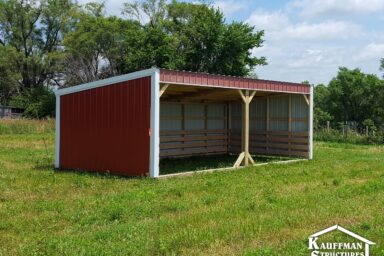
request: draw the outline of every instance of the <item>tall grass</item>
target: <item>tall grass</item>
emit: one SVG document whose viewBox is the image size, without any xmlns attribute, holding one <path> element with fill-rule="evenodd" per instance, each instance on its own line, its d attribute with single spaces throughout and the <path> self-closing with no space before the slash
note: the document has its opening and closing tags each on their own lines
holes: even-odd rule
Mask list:
<svg viewBox="0 0 384 256">
<path fill-rule="evenodd" d="M 328 131 L 324 129 L 325 130 L 316 130 L 314 133 L 314 138 L 316 141 L 335 142 L 340 143 L 363 144 L 384 144 L 384 132 L 382 131 L 376 132 L 375 134 L 371 134 L 367 135 L 358 133 L 356 131 L 352 130 L 343 133 L 342 131 L 331 129 Z"/>
<path fill-rule="evenodd" d="M 10 134 L 26 134 L 49 133 L 54 133 L 55 131 L 55 119 L 45 119 L 41 120 L 27 119 L 0 119 L 0 133 L 1 135 Z"/>
</svg>

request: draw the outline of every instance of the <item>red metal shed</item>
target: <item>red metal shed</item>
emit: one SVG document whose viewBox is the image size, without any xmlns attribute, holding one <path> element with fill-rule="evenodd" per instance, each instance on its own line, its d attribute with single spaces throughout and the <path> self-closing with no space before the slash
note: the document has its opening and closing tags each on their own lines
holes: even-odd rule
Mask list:
<svg viewBox="0 0 384 256">
<path fill-rule="evenodd" d="M 245 165 L 253 161 L 250 153 L 287 155 L 312 158 L 313 89 L 310 85 L 236 77 L 153 68 L 103 80 L 62 89 L 56 91 L 56 149 L 55 168 L 74 169 L 111 173 L 125 176 L 138 175 L 149 175 L 153 177 L 159 177 L 159 158 L 164 157 L 176 157 L 196 155 L 231 153 L 240 154 L 234 166 Z"/>
</svg>

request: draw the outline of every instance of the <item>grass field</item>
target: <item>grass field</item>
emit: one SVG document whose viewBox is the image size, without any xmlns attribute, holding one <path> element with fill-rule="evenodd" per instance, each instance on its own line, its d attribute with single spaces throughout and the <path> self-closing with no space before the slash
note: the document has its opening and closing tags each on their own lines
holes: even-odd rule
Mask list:
<svg viewBox="0 0 384 256">
<path fill-rule="evenodd" d="M 0 255 L 248 255 L 309 255 L 307 238 L 311 234 L 335 224 L 339 224 L 375 242 L 370 255 L 384 255 L 384 147 L 345 144 L 315 143 L 314 161 L 294 163 L 287 165 L 272 165 L 246 168 L 235 171 L 204 174 L 161 180 L 142 178 L 130 179 L 80 173 L 58 172 L 53 171 L 54 137 L 53 132 L 43 133 L 29 130 L 25 134 L 0 134 Z"/>
</svg>

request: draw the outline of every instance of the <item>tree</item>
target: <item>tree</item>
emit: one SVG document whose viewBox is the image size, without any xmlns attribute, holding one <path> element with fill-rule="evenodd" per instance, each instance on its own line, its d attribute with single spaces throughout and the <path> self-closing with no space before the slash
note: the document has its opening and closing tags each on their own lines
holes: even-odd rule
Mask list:
<svg viewBox="0 0 384 256">
<path fill-rule="evenodd" d="M 341 66 L 336 77 L 331 80 L 328 87 L 322 86 L 317 86 L 315 94 L 315 104 L 323 111 L 327 112 L 333 117 L 335 122 L 354 121 L 361 125 L 364 120 L 368 119 L 372 119 L 375 125 L 383 125 L 384 115 L 384 83 L 375 75 L 364 74 L 358 69 L 350 70 Z"/>
<path fill-rule="evenodd" d="M 51 84 L 56 81 L 56 76 L 57 64 L 60 53 L 62 51 L 61 40 L 67 30 L 68 31 L 71 24 L 71 16 L 75 6 L 70 0 L 45 0 L 41 1 L 33 0 L 2 0 L 0 3 L 0 45 L 11 47 L 18 53 L 13 55 L 8 60 L 17 70 L 21 77 L 20 86 L 20 90 Z"/>
<path fill-rule="evenodd" d="M 58 68 L 62 55 L 63 49 L 61 41 L 67 31 L 69 31 L 72 25 L 72 14 L 78 7 L 69 0 L 0 0 L 0 41 L 2 55 L 3 68 L 0 67 L 0 73 L 1 87 L 5 92 L 7 96 L 3 97 L 8 101 L 13 102 L 16 107 L 27 108 L 35 102 L 45 102 L 44 97 L 48 94 L 48 98 L 52 99 L 53 94 L 51 90 L 51 86 L 59 83 L 59 77 Z M 41 104 L 49 109 L 34 108 L 43 112 L 27 111 L 26 114 L 32 117 L 42 117 L 48 113 L 52 113 L 54 108 L 54 104 Z M 12 97 L 18 97 L 15 101 L 8 99 Z"/>
<path fill-rule="evenodd" d="M 251 50 L 262 45 L 263 31 L 254 32 L 254 28 L 244 23 L 236 23 L 226 24 L 223 15 L 220 10 L 206 4 L 194 4 L 174 1 L 168 4 L 161 0 L 148 0 L 125 4 L 125 13 L 137 19 L 141 19 L 144 35 L 137 51 L 129 54 L 126 59 L 127 65 L 136 65 L 136 69 L 146 68 L 152 66 L 184 70 L 242 76 L 250 75 L 256 65 L 265 65 L 266 61 L 264 57 L 259 58 L 252 56 Z M 144 24 L 145 19 L 141 18 L 143 14 L 149 20 Z"/>
<path fill-rule="evenodd" d="M 14 56 L 18 53 L 11 47 L 0 45 L 0 105 L 8 105 L 10 100 L 13 96 L 19 92 L 18 80 L 21 78 L 17 72 L 17 68 L 12 65 L 8 60 L 16 57 Z"/>
<path fill-rule="evenodd" d="M 65 76 L 65 85 L 68 86 L 97 80 L 103 78 L 120 74 L 126 71 L 125 57 L 130 51 L 136 52 L 131 46 L 138 46 L 137 39 L 137 35 L 142 33 L 140 25 L 137 21 L 125 20 L 115 17 L 107 17 L 103 16 L 104 8 L 103 4 L 90 3 L 85 6 L 85 10 L 78 15 L 78 20 L 73 30 L 67 34 L 64 40 L 65 52 L 65 59 L 63 63 L 63 72 Z"/>
<path fill-rule="evenodd" d="M 333 120 L 333 116 L 328 112 L 328 110 L 330 95 L 328 88 L 328 87 L 322 84 L 318 84 L 314 89 L 314 127 L 319 128 L 326 125 L 327 121 L 331 121 Z"/>
</svg>

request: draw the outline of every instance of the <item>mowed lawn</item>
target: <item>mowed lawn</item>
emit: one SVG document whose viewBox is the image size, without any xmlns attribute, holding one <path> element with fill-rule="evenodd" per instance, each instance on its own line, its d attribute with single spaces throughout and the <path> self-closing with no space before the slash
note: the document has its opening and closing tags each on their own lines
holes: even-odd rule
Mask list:
<svg viewBox="0 0 384 256">
<path fill-rule="evenodd" d="M 43 134 L 0 135 L 0 255 L 309 255 L 307 236 L 337 223 L 375 242 L 370 255 L 384 255 L 384 148 L 379 146 L 363 146 L 342 144 L 316 143 L 314 160 L 284 165 L 272 165 L 246 168 L 234 171 L 195 175 L 191 176 L 156 180 L 148 178 L 121 178 L 109 176 L 54 171 L 54 133 Z"/>
</svg>

